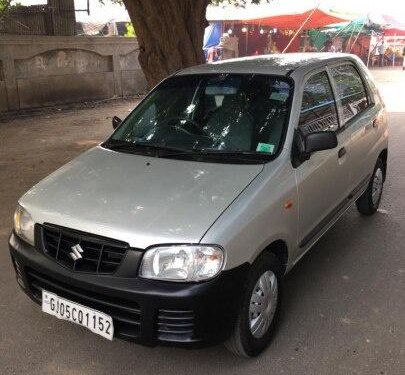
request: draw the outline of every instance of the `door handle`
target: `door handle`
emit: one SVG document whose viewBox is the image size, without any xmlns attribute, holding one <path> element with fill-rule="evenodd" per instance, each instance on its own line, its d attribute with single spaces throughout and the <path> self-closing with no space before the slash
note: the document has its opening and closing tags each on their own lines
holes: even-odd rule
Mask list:
<svg viewBox="0 0 405 375">
<path fill-rule="evenodd" d="M 339 149 L 338 154 L 338 158 L 342 158 L 346 153 L 346 151 L 345 147 L 341 147 L 343 148 Z"/>
<path fill-rule="evenodd" d="M 379 128 L 378 127 L 378 120 L 376 119 L 374 119 L 372 123 L 372 127 L 375 129 Z"/>
<path fill-rule="evenodd" d="M 365 127 L 365 131 L 367 132 L 371 130 L 372 129 L 377 129 L 378 127 L 378 121 L 379 120 L 375 119 L 371 122 L 373 123 L 368 123 Z"/>
</svg>

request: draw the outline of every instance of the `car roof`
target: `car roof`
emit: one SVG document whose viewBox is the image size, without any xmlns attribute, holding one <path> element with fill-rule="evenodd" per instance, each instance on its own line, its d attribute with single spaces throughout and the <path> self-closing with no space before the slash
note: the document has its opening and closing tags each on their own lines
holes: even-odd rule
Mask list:
<svg viewBox="0 0 405 375">
<path fill-rule="evenodd" d="M 254 56 L 230 59 L 207 64 L 198 65 L 184 69 L 176 73 L 176 75 L 198 74 L 219 73 L 255 73 L 262 74 L 285 75 L 291 74 L 291 72 L 299 68 L 305 75 L 305 72 L 332 62 L 337 62 L 349 59 L 356 60 L 356 55 L 340 53 L 315 53 L 310 52 L 306 53 L 291 53 Z"/>
</svg>

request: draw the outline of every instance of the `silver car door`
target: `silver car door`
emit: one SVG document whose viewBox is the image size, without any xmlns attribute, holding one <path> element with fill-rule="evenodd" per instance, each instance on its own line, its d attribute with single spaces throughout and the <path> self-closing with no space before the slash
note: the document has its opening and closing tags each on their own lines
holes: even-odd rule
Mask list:
<svg viewBox="0 0 405 375">
<path fill-rule="evenodd" d="M 299 248 L 303 251 L 311 245 L 346 204 L 351 176 L 350 151 L 349 147 L 350 139 L 350 133 L 339 130 L 339 121 L 335 99 L 326 68 L 313 72 L 304 80 L 301 109 L 298 129 L 304 136 L 309 133 L 327 130 L 335 131 L 338 139 L 338 148 L 316 152 L 311 154 L 309 159 L 296 167 L 296 174 L 299 199 L 299 218 L 298 241 Z"/>
<path fill-rule="evenodd" d="M 379 135 L 379 126 L 382 107 L 379 102 L 375 103 L 374 99 L 371 96 L 365 80 L 362 76 L 358 68 L 351 62 L 347 61 L 330 67 L 329 70 L 336 93 L 337 103 L 341 120 L 341 124 L 344 129 L 350 129 L 351 136 L 352 162 L 352 180 L 350 184 L 352 189 L 362 188 L 364 184 L 367 184 L 377 159 L 377 139 Z"/>
</svg>

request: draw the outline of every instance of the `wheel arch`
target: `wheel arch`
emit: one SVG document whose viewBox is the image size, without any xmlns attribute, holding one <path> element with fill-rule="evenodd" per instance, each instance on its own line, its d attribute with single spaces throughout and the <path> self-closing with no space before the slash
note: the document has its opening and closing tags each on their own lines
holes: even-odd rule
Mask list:
<svg viewBox="0 0 405 375">
<path fill-rule="evenodd" d="M 279 260 L 282 266 L 283 271 L 283 275 L 286 272 L 289 258 L 289 254 L 288 247 L 287 243 L 283 240 L 279 239 L 272 242 L 261 252 L 261 254 L 266 253 L 271 253 L 275 255 Z"/>
<path fill-rule="evenodd" d="M 388 149 L 386 148 L 380 152 L 379 157 L 382 161 L 384 168 L 383 172 L 384 176 L 384 180 L 385 182 L 387 171 L 387 165 L 388 153 Z"/>
</svg>

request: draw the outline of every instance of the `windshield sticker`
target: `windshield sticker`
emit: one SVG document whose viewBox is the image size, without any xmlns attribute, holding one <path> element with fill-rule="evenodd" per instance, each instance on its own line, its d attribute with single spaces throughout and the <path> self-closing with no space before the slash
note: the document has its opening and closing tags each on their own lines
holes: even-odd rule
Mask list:
<svg viewBox="0 0 405 375">
<path fill-rule="evenodd" d="M 260 143 L 258 143 L 256 150 L 256 151 L 260 152 L 273 153 L 275 146 L 274 144 Z"/>
</svg>

